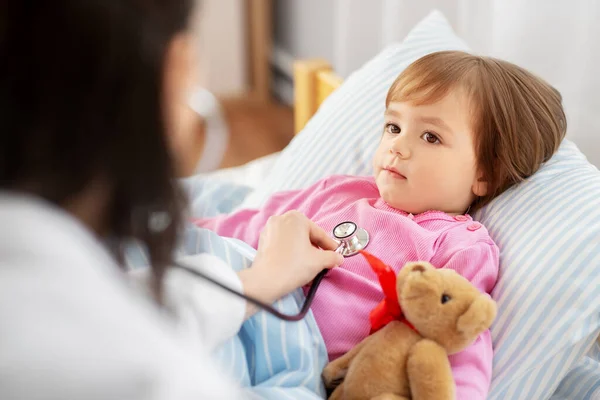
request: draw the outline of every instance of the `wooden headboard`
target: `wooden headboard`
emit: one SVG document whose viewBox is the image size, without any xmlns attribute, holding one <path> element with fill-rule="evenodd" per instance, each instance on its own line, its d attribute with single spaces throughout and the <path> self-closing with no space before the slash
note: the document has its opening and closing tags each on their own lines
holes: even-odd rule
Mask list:
<svg viewBox="0 0 600 400">
<path fill-rule="evenodd" d="M 296 134 L 302 130 L 308 121 L 315 113 L 325 98 L 341 85 L 343 79 L 334 73 L 330 64 L 324 60 L 301 60 L 294 63 L 294 114 L 295 132 Z"/>
</svg>

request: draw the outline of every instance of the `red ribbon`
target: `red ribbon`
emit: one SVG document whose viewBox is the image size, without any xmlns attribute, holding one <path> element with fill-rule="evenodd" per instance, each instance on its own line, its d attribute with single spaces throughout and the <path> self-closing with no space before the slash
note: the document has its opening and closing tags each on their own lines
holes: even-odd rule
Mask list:
<svg viewBox="0 0 600 400">
<path fill-rule="evenodd" d="M 397 274 L 392 269 L 378 258 L 363 250 L 359 251 L 365 258 L 378 277 L 381 286 L 384 294 L 384 299 L 370 312 L 371 334 L 379 330 L 392 321 L 397 320 L 406 323 L 412 330 L 417 331 L 415 328 L 404 316 L 397 296 L 396 283 Z"/>
</svg>

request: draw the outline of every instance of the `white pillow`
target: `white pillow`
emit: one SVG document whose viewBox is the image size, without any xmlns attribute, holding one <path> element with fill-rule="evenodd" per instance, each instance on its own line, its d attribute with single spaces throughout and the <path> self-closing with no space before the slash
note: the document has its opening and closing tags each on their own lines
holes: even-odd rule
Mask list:
<svg viewBox="0 0 600 400">
<path fill-rule="evenodd" d="M 493 294 L 499 304 L 498 319 L 491 329 L 496 353 L 490 399 L 540 399 L 550 397 L 569 370 L 575 366 L 592 347 L 600 329 L 600 172 L 592 166 L 572 143 L 565 141 L 560 150 L 535 176 L 501 196 L 475 216 L 485 224 L 501 249 L 501 268 L 499 281 Z M 324 103 L 305 128 L 282 153 L 265 182 L 246 198 L 241 207 L 257 207 L 274 192 L 305 187 L 324 177 L 334 174 L 370 175 L 372 171 L 371 159 L 381 134 L 386 92 L 396 76 L 413 61 L 428 53 L 444 50 L 469 50 L 455 34 L 443 15 L 436 11 L 419 23 L 401 44 L 387 48 L 348 78 Z"/>
</svg>

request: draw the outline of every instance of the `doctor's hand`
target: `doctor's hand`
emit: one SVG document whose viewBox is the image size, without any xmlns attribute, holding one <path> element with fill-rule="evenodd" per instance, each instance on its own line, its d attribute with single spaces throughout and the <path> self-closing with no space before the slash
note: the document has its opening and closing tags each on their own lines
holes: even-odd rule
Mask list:
<svg viewBox="0 0 600 400">
<path fill-rule="evenodd" d="M 344 261 L 343 256 L 334 252 L 338 245 L 325 231 L 299 212 L 291 211 L 279 216 L 274 216 L 269 219 L 260 236 L 257 253 L 252 267 L 239 273 L 246 293 L 252 295 L 256 295 L 263 300 L 270 303 L 313 280 L 320 271 L 340 265 Z"/>
</svg>

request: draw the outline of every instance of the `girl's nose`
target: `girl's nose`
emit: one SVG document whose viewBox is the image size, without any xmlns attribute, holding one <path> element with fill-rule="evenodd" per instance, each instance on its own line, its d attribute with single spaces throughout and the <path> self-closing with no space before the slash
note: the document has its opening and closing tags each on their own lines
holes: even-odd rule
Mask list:
<svg viewBox="0 0 600 400">
<path fill-rule="evenodd" d="M 408 141 L 409 141 L 406 134 L 400 134 L 396 137 L 395 137 L 391 144 L 390 153 L 396 155 L 401 159 L 405 159 L 409 158 L 411 154 Z"/>
</svg>

